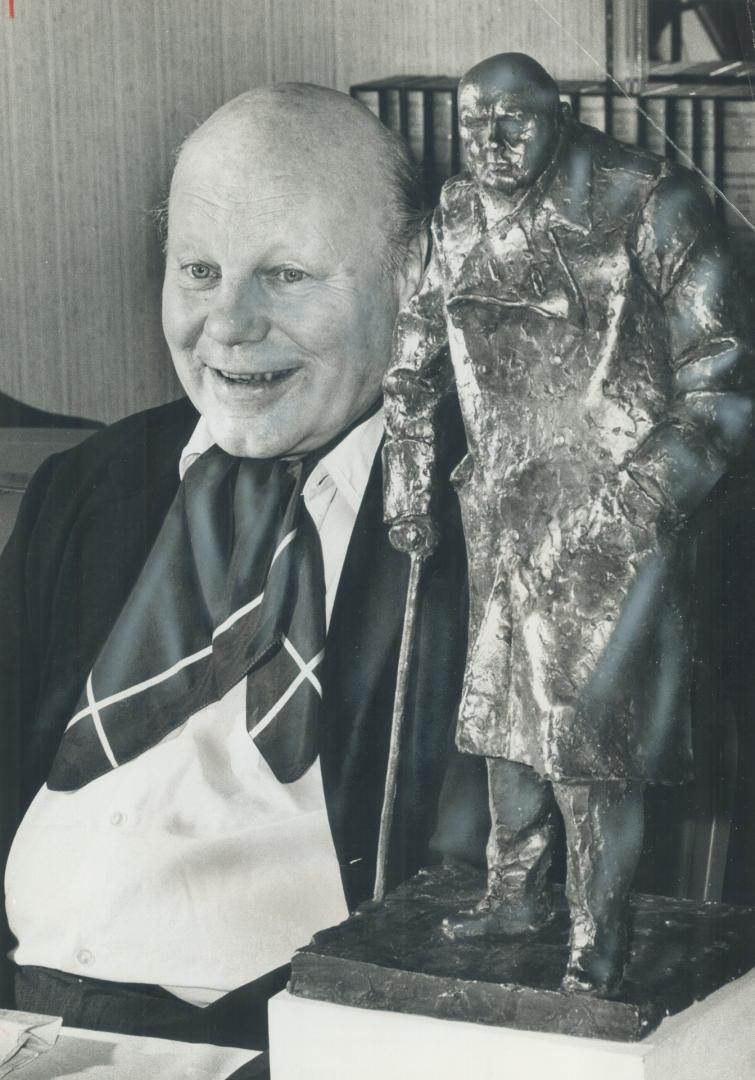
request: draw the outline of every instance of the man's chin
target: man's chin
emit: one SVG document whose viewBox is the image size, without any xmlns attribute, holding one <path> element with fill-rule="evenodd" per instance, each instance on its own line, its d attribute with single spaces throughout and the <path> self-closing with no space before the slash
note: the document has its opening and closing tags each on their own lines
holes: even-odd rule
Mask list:
<svg viewBox="0 0 755 1080">
<path fill-rule="evenodd" d="M 231 423 L 227 421 L 214 422 L 210 416 L 205 416 L 209 430 L 215 443 L 228 454 L 235 457 L 254 458 L 262 459 L 279 457 L 295 452 L 292 447 L 298 440 L 293 432 L 288 436 L 279 429 L 275 431 L 266 431 L 251 421 L 244 423 Z"/>
<path fill-rule="evenodd" d="M 228 395 L 231 400 L 219 400 L 216 392 L 204 393 L 196 404 L 204 417 L 213 440 L 227 453 L 235 457 L 264 458 L 280 457 L 295 452 L 302 435 L 296 422 L 301 410 L 296 407 L 298 395 L 291 393 L 291 386 L 277 388 L 269 395 L 261 394 L 241 388 L 240 393 Z"/>
</svg>

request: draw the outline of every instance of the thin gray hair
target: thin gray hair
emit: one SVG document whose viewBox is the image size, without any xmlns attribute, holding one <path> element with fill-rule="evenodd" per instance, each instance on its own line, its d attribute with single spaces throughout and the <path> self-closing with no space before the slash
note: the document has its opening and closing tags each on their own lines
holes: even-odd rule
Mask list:
<svg viewBox="0 0 755 1080">
<path fill-rule="evenodd" d="M 424 202 L 420 173 L 403 138 L 382 124 L 380 129 L 388 175 L 392 206 L 389 220 L 386 253 L 388 270 L 397 273 L 403 266 L 409 246 L 426 223 L 428 215 Z"/>
</svg>

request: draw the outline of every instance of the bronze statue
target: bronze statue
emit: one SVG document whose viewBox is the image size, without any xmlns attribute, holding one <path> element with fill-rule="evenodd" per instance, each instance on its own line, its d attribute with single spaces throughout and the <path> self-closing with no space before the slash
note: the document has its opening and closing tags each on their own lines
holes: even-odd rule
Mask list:
<svg viewBox="0 0 755 1080">
<path fill-rule="evenodd" d="M 467 169 L 445 184 L 433 221 L 434 248 L 422 288 L 398 320 L 395 361 L 386 379 L 386 515 L 395 547 L 417 555 L 434 548 L 433 495 L 437 405 L 455 382 L 470 451 L 455 473 L 464 522 L 471 592 L 470 643 L 456 739 L 460 750 L 487 757 L 491 815 L 487 893 L 475 909 L 447 922 L 446 932 L 456 937 L 533 934 L 550 918 L 547 882 L 558 807 L 567 837 L 567 895 L 572 923 L 565 989 L 609 991 L 621 978 L 625 946 L 625 904 L 642 844 L 644 783 L 681 783 L 691 776 L 689 579 L 694 557 L 694 531 L 689 518 L 746 443 L 751 430 L 753 377 L 749 307 L 728 257 L 713 207 L 694 174 L 659 157 L 626 146 L 572 119 L 549 75 L 529 56 L 502 53 L 471 68 L 459 85 L 459 115 Z"/>
</svg>

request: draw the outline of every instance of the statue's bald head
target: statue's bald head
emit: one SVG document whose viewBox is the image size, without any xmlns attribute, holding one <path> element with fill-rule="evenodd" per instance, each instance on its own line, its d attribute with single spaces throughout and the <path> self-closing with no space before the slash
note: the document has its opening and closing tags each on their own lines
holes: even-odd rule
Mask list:
<svg viewBox="0 0 755 1080">
<path fill-rule="evenodd" d="M 373 226 L 385 239 L 388 264 L 394 268 L 421 217 L 421 193 L 416 171 L 403 143 L 361 104 L 345 94 L 324 87 L 306 84 L 285 83 L 255 88 L 224 104 L 187 138 L 178 155 L 171 192 L 191 173 L 193 183 L 203 175 L 209 185 L 222 185 L 223 169 L 245 169 L 252 184 L 256 176 L 278 174 L 284 187 L 301 183 L 330 193 L 339 202 L 345 217 L 353 215 L 354 223 L 368 234 Z"/>
<path fill-rule="evenodd" d="M 531 109 L 543 112 L 559 110 L 559 91 L 556 83 L 544 68 L 535 60 L 526 54 L 511 52 L 494 55 L 482 61 L 466 72 L 459 86 L 460 96 L 466 88 L 474 88 L 485 97 L 496 95 L 519 98 L 527 102 Z"/>
</svg>

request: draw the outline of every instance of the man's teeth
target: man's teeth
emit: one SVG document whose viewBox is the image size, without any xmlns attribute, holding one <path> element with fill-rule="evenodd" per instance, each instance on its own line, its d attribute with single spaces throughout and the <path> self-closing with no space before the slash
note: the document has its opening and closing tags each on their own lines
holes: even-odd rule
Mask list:
<svg viewBox="0 0 755 1080">
<path fill-rule="evenodd" d="M 290 369 L 279 371 L 271 371 L 253 374 L 246 374 L 234 373 L 220 369 L 218 369 L 223 377 L 230 381 L 248 384 L 256 384 L 271 383 L 281 378 L 290 373 Z"/>
</svg>

